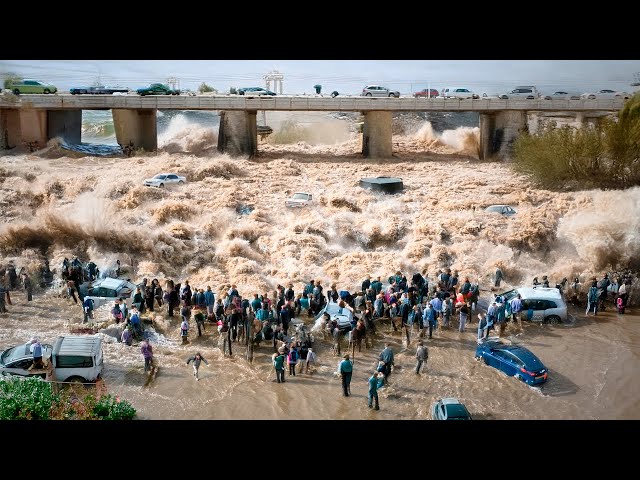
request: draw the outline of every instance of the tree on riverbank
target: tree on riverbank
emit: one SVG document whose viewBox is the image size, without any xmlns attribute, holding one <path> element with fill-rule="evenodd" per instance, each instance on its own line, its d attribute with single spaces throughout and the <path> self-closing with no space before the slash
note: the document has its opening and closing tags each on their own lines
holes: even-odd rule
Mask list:
<svg viewBox="0 0 640 480">
<path fill-rule="evenodd" d="M 636 94 L 632 99 L 628 100 L 616 119 L 603 118 L 597 127 L 574 128 L 570 126 L 557 127 L 554 123 L 547 124 L 537 134 L 521 136 L 514 145 L 514 165 L 515 169 L 530 176 L 541 186 L 547 188 L 579 189 L 588 188 L 607 188 L 622 189 L 640 184 L 640 95 Z"/>
<path fill-rule="evenodd" d="M 209 85 L 204 82 L 202 82 L 202 84 L 198 87 L 198 91 L 201 95 L 203 93 L 210 92 L 216 93 L 219 91 L 213 87 Z"/>
</svg>

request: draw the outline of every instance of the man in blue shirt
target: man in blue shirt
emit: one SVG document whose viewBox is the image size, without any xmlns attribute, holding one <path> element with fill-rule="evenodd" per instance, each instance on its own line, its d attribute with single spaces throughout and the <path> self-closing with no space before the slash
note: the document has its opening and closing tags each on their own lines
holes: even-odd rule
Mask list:
<svg viewBox="0 0 640 480">
<path fill-rule="evenodd" d="M 517 297 L 513 298 L 510 302 L 512 316 L 513 320 L 517 321 L 521 332 L 523 330 L 522 325 L 521 315 L 522 307 L 521 295 L 518 293 Z"/>
<path fill-rule="evenodd" d="M 338 373 L 341 375 L 342 381 L 343 394 L 345 397 L 350 395 L 350 384 L 353 371 L 353 364 L 350 360 L 349 354 L 345 354 L 343 359 L 338 366 Z"/>
<path fill-rule="evenodd" d="M 368 380 L 369 387 L 368 392 L 368 408 L 374 408 L 375 410 L 379 410 L 379 400 L 377 391 L 378 379 L 378 374 L 377 370 L 374 370 L 372 376 Z"/>
</svg>

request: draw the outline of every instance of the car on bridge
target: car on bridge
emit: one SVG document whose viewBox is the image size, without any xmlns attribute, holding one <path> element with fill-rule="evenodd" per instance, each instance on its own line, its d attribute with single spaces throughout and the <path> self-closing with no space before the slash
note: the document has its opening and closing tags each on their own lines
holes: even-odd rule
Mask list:
<svg viewBox="0 0 640 480">
<path fill-rule="evenodd" d="M 168 86 L 164 84 L 158 83 L 154 83 L 146 87 L 140 88 L 136 90 L 136 93 L 142 96 L 149 95 L 180 95 L 180 90 L 176 89 L 172 89 Z"/>
<path fill-rule="evenodd" d="M 275 96 L 276 93 L 266 89 L 262 87 L 244 87 L 246 88 L 241 88 L 237 90 L 237 94 L 242 95 L 249 95 L 260 96 L 264 95 L 271 96 Z"/>
<path fill-rule="evenodd" d="M 472 91 L 466 88 L 456 87 L 446 87 L 441 90 L 441 97 L 444 98 L 474 99 L 478 99 L 481 97 Z"/>
<path fill-rule="evenodd" d="M 102 85 L 97 86 L 83 87 L 74 87 L 70 88 L 69 93 L 73 95 L 84 94 L 94 94 L 111 95 L 115 93 L 128 93 L 130 89 L 123 87 L 109 87 Z"/>
<path fill-rule="evenodd" d="M 555 100 L 559 99 L 568 100 L 580 100 L 580 95 L 576 94 L 571 94 L 565 91 L 559 91 L 555 92 L 551 95 L 545 95 L 544 98 L 546 100 Z"/>
<path fill-rule="evenodd" d="M 504 99 L 508 99 L 512 98 L 519 99 L 517 98 L 532 99 L 536 99 L 540 98 L 540 94 L 535 86 L 518 86 L 510 92 L 501 94 L 500 93 L 499 98 Z"/>
<path fill-rule="evenodd" d="M 627 99 L 631 98 L 632 95 L 626 92 L 620 91 L 616 91 L 608 89 L 603 89 L 596 92 L 591 92 L 583 93 L 581 96 L 582 99 L 613 99 L 618 98 Z"/>
<path fill-rule="evenodd" d="M 15 95 L 26 94 L 51 94 L 56 93 L 58 89 L 54 85 L 41 82 L 37 80 L 25 79 L 24 80 L 8 81 L 5 84 L 5 88 L 11 90 Z"/>
<path fill-rule="evenodd" d="M 434 89 L 428 89 L 424 89 L 414 93 L 413 96 L 416 98 L 434 98 L 439 96 L 439 94 L 438 90 Z"/>
<path fill-rule="evenodd" d="M 400 98 L 400 92 L 391 90 L 385 86 L 373 85 L 368 85 L 361 91 L 361 96 L 374 97 L 391 97 Z"/>
</svg>

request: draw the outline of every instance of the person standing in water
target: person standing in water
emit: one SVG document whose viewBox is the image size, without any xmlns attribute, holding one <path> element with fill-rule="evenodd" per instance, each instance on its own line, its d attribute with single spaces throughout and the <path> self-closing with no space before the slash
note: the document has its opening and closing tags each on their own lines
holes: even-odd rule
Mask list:
<svg viewBox="0 0 640 480">
<path fill-rule="evenodd" d="M 201 362 L 204 362 L 207 366 L 209 365 L 207 360 L 199 353 L 201 352 L 197 352 L 196 354 L 190 357 L 186 360 L 187 365 L 192 362 L 193 362 L 193 374 L 196 380 L 199 381 L 198 372 Z"/>
<path fill-rule="evenodd" d="M 345 397 L 350 395 L 350 384 L 353 371 L 353 362 L 351 362 L 349 354 L 345 354 L 343 359 L 338 366 L 338 372 L 341 376 L 342 381 L 343 395 Z"/>
</svg>

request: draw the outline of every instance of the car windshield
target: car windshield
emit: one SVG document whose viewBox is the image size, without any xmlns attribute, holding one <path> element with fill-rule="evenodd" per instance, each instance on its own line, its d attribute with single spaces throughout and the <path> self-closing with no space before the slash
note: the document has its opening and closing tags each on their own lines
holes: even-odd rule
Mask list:
<svg viewBox="0 0 640 480">
<path fill-rule="evenodd" d="M 446 407 L 447 415 L 447 419 L 468 419 L 469 417 L 468 413 L 465 407 L 459 404 L 447 404 Z"/>
<path fill-rule="evenodd" d="M 501 294 L 501 296 L 507 300 L 508 301 L 517 296 L 518 292 L 514 289 Z"/>
<path fill-rule="evenodd" d="M 30 355 L 30 345 L 19 345 L 8 349 L 2 353 L 2 355 L 0 358 L 0 363 L 7 364 L 22 357 Z"/>
<path fill-rule="evenodd" d="M 308 195 L 303 193 L 295 193 L 292 198 L 295 199 L 299 199 L 306 200 L 308 199 Z"/>
<path fill-rule="evenodd" d="M 152 178 L 162 180 L 166 178 L 168 176 L 163 174 L 159 174 L 155 176 Z"/>
</svg>

